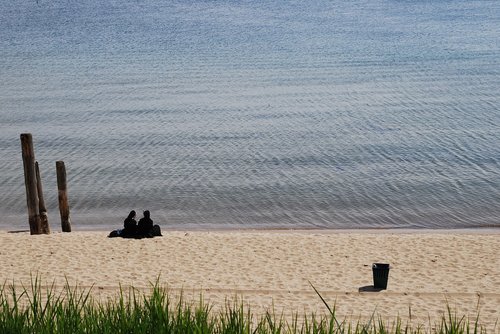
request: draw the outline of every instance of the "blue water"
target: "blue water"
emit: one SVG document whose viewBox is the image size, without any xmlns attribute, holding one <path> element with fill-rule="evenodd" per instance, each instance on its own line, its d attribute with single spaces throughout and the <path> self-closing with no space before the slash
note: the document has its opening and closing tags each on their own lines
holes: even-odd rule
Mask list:
<svg viewBox="0 0 500 334">
<path fill-rule="evenodd" d="M 52 229 L 59 230 L 55 160 L 65 160 L 73 229 L 118 229 L 130 209 L 149 209 L 155 222 L 166 228 L 445 228 L 500 227 L 500 0 L 465 0 L 241 1 L 155 0 L 40 0 L 16 1 L 0 0 L 0 229 L 27 229 L 28 223 L 19 134 L 32 132 Z"/>
</svg>

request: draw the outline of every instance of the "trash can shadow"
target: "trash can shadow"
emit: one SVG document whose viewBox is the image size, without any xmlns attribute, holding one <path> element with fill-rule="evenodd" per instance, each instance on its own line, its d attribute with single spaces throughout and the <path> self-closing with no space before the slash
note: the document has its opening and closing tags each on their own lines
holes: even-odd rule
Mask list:
<svg viewBox="0 0 500 334">
<path fill-rule="evenodd" d="M 377 288 L 376 289 L 373 285 L 369 285 L 367 286 L 363 286 L 358 288 L 358 292 L 379 292 L 384 290 L 385 289 Z"/>
</svg>

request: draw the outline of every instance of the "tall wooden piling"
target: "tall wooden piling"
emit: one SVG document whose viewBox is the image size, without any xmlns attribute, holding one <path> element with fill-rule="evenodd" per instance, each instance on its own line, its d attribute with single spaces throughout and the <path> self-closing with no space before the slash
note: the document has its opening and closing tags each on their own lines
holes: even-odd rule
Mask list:
<svg viewBox="0 0 500 334">
<path fill-rule="evenodd" d="M 41 233 L 46 234 L 50 234 L 50 227 L 49 227 L 47 211 L 44 200 L 43 191 L 40 173 L 39 166 L 38 162 L 35 162 L 35 166 L 37 185 L 37 190 L 39 202 L 39 211 L 41 226 Z"/>
<path fill-rule="evenodd" d="M 39 201 L 37 187 L 37 180 L 35 168 L 35 159 L 32 136 L 30 133 L 24 133 L 20 135 L 22 150 L 22 156 L 23 160 L 25 181 L 27 201 L 28 213 L 30 230 L 30 234 L 41 234 L 41 223 L 39 211 Z"/>
<path fill-rule="evenodd" d="M 59 207 L 61 219 L 62 232 L 71 232 L 71 226 L 70 213 L 68 201 L 67 190 L 66 174 L 65 165 L 63 161 L 56 161 L 57 182 L 58 190 Z"/>
</svg>

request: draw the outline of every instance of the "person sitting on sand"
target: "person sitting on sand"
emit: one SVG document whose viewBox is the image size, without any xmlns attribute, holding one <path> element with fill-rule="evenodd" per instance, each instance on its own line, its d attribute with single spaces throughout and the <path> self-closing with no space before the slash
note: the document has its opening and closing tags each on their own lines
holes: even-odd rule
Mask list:
<svg viewBox="0 0 500 334">
<path fill-rule="evenodd" d="M 155 225 L 154 226 L 153 221 L 150 217 L 150 212 L 151 211 L 147 210 L 143 212 L 144 217 L 139 220 L 137 234 L 137 238 L 147 237 L 150 238 L 156 236 L 162 236 L 160 227 L 159 225 Z"/>
<path fill-rule="evenodd" d="M 143 212 L 144 217 L 140 219 L 138 224 L 137 235 L 140 237 L 153 237 L 153 232 L 152 234 L 153 226 L 153 221 L 150 217 L 150 212 L 151 211 L 147 210 Z"/>
<path fill-rule="evenodd" d="M 120 230 L 114 230 L 107 236 L 111 238 L 117 237 L 141 239 L 145 237 L 150 238 L 157 236 L 162 236 L 160 226 L 158 225 L 153 225 L 153 221 L 150 217 L 150 213 L 148 210 L 144 211 L 144 217 L 140 219 L 138 225 L 135 219 L 136 215 L 136 211 L 132 210 L 124 221 L 124 228 Z"/>
<path fill-rule="evenodd" d="M 124 229 L 121 231 L 120 236 L 125 237 L 134 237 L 137 233 L 137 227 L 138 229 L 137 223 L 135 219 L 136 215 L 136 211 L 132 210 L 124 221 Z"/>
</svg>

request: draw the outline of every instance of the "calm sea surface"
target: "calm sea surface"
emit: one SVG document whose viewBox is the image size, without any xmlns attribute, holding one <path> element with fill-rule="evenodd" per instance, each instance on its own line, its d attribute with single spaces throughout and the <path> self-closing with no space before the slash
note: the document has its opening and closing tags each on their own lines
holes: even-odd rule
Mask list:
<svg viewBox="0 0 500 334">
<path fill-rule="evenodd" d="M 127 0 L 0 0 L 0 229 L 27 229 L 28 223 L 19 134 L 32 132 L 52 229 L 59 230 L 55 160 L 66 161 L 69 198 L 74 229 L 118 229 L 130 209 L 151 211 L 153 220 L 166 228 L 437 228 L 500 227 L 500 0 L 441 0 L 265 1 Z"/>
</svg>

